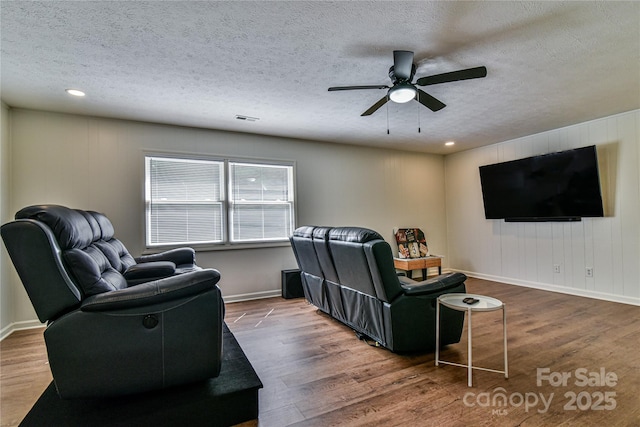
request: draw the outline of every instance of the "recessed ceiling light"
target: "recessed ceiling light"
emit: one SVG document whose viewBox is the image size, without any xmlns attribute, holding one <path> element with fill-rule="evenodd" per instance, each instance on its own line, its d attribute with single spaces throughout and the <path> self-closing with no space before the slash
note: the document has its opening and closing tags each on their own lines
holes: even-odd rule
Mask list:
<svg viewBox="0 0 640 427">
<path fill-rule="evenodd" d="M 451 146 L 455 145 L 455 142 L 453 141 L 447 141 L 449 142 L 445 142 L 445 146 Z"/>
<path fill-rule="evenodd" d="M 84 97 L 85 95 L 85 93 L 79 90 L 73 89 L 66 89 L 66 92 L 71 95 L 73 96 L 80 97 Z"/>
</svg>

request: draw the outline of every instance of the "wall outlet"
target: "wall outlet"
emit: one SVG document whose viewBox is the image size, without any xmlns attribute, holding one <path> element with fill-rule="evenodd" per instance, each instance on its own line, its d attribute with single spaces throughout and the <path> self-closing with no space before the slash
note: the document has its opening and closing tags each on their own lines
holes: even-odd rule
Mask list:
<svg viewBox="0 0 640 427">
<path fill-rule="evenodd" d="M 593 267 L 586 267 L 586 277 L 593 277 Z"/>
<path fill-rule="evenodd" d="M 555 264 L 553 265 L 554 273 L 559 273 L 561 272 L 560 268 L 560 264 Z"/>
</svg>

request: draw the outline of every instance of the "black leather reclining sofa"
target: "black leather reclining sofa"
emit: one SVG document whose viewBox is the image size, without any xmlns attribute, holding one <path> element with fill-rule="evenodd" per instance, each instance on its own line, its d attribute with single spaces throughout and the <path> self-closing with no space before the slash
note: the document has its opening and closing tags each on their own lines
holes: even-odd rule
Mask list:
<svg viewBox="0 0 640 427">
<path fill-rule="evenodd" d="M 420 282 L 396 274 L 390 245 L 374 230 L 356 227 L 326 227 L 304 226 L 295 230 L 290 239 L 301 272 L 303 288 L 306 299 L 322 311 L 393 352 L 435 350 L 435 306 L 439 295 L 456 292 L 464 293 L 466 276 L 461 273 L 448 273 Z M 464 322 L 464 313 L 441 307 L 441 345 L 459 342 Z"/>
<path fill-rule="evenodd" d="M 51 369 L 58 394 L 63 398 L 86 398 L 127 395 L 205 380 L 220 375 L 222 355 L 224 303 L 218 285 L 220 274 L 217 270 L 199 268 L 195 263 L 195 252 L 190 248 L 180 248 L 133 259 L 121 241 L 114 237 L 114 229 L 107 217 L 97 212 L 77 210 L 55 205 L 38 205 L 22 209 L 16 215 L 16 220 L 1 226 L 1 236 L 40 321 L 48 323 L 44 335 Z"/>
</svg>

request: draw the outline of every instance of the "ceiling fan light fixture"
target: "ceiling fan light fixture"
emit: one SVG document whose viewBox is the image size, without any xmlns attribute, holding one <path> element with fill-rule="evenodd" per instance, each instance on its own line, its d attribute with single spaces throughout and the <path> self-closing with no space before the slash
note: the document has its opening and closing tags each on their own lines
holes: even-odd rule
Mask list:
<svg viewBox="0 0 640 427">
<path fill-rule="evenodd" d="M 389 90 L 389 99 L 394 102 L 399 103 L 405 103 L 410 101 L 415 98 L 416 94 L 416 89 L 409 83 L 400 83 L 396 85 Z"/>
<path fill-rule="evenodd" d="M 370 116 L 389 101 L 396 103 L 406 103 L 415 99 L 420 104 L 434 112 L 439 111 L 447 105 L 421 89 L 417 86 L 426 86 L 438 84 L 486 77 L 487 73 L 486 67 L 482 66 L 437 74 L 418 78 L 413 84 L 412 81 L 417 68 L 414 62 L 414 51 L 394 50 L 393 55 L 394 61 L 388 73 L 392 86 L 384 85 L 368 85 L 346 86 L 329 87 L 328 91 L 375 89 L 388 89 L 386 95 L 361 114 L 361 116 Z"/>
</svg>

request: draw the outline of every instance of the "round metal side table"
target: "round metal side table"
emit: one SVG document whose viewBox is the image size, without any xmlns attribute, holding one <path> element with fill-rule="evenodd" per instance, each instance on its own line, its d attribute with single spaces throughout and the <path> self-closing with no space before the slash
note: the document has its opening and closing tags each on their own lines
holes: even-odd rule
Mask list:
<svg viewBox="0 0 640 427">
<path fill-rule="evenodd" d="M 499 373 L 503 373 L 505 378 L 508 378 L 507 339 L 507 330 L 505 304 L 501 301 L 495 298 L 481 295 L 464 293 L 452 293 L 448 294 L 444 294 L 438 297 L 436 308 L 436 346 L 435 365 L 446 364 L 468 368 L 468 386 L 472 387 L 472 373 L 473 369 L 481 370 Z M 501 310 L 503 311 L 503 334 L 504 356 L 504 371 L 497 370 L 474 366 L 472 364 L 472 312 L 485 312 Z M 440 309 L 441 305 L 459 311 L 467 312 L 468 332 L 468 361 L 467 365 L 440 360 Z M 463 301 L 468 298 L 476 300 L 476 302 L 469 304 Z"/>
</svg>

